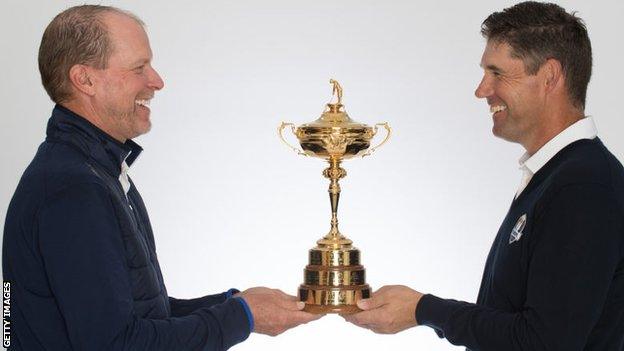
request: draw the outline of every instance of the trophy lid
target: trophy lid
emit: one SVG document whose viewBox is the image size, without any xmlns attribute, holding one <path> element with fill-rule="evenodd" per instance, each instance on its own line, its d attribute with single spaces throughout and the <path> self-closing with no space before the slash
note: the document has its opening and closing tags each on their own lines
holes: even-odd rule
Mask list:
<svg viewBox="0 0 624 351">
<path fill-rule="evenodd" d="M 334 104 L 330 103 L 326 104 L 327 108 L 318 119 L 312 122 L 301 125 L 300 128 L 321 128 L 325 127 L 334 128 L 364 128 L 368 127 L 366 124 L 360 123 L 351 119 L 343 109 L 344 105 L 338 103 Z"/>
<path fill-rule="evenodd" d="M 332 79 L 329 81 L 333 86 L 333 96 L 337 96 L 337 103 L 326 103 L 326 109 L 318 119 L 312 122 L 304 124 L 298 127 L 296 131 L 296 135 L 305 153 L 311 156 L 326 158 L 350 158 L 358 155 L 366 151 L 370 146 L 370 141 L 375 134 L 372 127 L 352 120 L 344 110 L 342 102 L 342 88 L 338 82 Z"/>
<path fill-rule="evenodd" d="M 334 127 L 345 128 L 362 128 L 369 127 L 365 124 L 352 120 L 344 110 L 344 106 L 342 103 L 342 99 L 343 91 L 341 86 L 335 79 L 330 79 L 330 82 L 333 86 L 333 92 L 332 101 L 334 96 L 338 97 L 336 103 L 326 103 L 326 109 L 318 119 L 312 122 L 300 126 L 300 128 L 311 127 L 319 128 L 326 127 L 336 128 Z"/>
</svg>

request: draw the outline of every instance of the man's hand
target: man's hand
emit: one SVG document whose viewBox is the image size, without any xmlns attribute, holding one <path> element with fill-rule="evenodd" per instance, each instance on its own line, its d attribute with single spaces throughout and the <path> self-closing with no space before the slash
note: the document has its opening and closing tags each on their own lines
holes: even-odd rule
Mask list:
<svg viewBox="0 0 624 351">
<path fill-rule="evenodd" d="M 358 326 L 365 328 L 370 329 L 376 333 L 387 334 L 394 334 L 417 325 L 415 315 L 416 307 L 423 294 L 404 286 L 384 286 L 372 294 L 371 298 L 358 301 L 356 305 L 364 311 L 349 315 L 342 315 L 346 320 Z"/>
<path fill-rule="evenodd" d="M 301 311 L 305 305 L 303 302 L 298 301 L 297 297 L 286 294 L 280 290 L 261 287 L 255 287 L 244 291 L 235 295 L 244 299 L 250 308 L 254 319 L 254 328 L 253 332 L 275 336 L 280 334 L 287 330 L 320 318 L 324 315 L 313 314 Z"/>
</svg>

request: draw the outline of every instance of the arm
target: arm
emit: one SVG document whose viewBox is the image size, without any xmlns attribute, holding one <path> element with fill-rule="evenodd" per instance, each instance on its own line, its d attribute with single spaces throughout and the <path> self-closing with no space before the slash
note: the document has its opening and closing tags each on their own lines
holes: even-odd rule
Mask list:
<svg viewBox="0 0 624 351">
<path fill-rule="evenodd" d="M 239 292 L 237 289 L 231 289 L 227 291 L 219 294 L 209 295 L 203 297 L 191 299 L 180 299 L 169 297 L 169 302 L 171 310 L 171 315 L 174 317 L 180 317 L 185 316 L 203 307 L 210 307 L 214 305 L 223 303 L 235 294 Z"/>
<path fill-rule="evenodd" d="M 543 216 L 537 220 L 534 232 L 539 233 L 530 263 L 527 287 L 527 296 L 523 311 L 516 313 L 508 313 L 458 301 L 440 299 L 430 295 L 423 297 L 417 308 L 418 323 L 428 325 L 442 332 L 449 342 L 483 350 L 582 350 L 587 337 L 601 314 L 610 284 L 621 254 L 622 244 L 620 211 L 607 188 L 594 184 L 570 185 L 562 189 L 547 206 Z"/>
<path fill-rule="evenodd" d="M 621 212 L 608 189 L 594 184 L 572 185 L 561 190 L 548 205 L 543 216 L 537 220 L 533 233 L 538 235 L 531 258 L 527 286 L 527 299 L 521 312 L 511 313 L 465 302 L 438 298 L 432 295 L 424 295 L 407 287 L 397 286 L 383 287 L 369 299 L 358 302 L 358 306 L 365 311 L 345 318 L 349 321 L 381 333 L 395 333 L 418 324 L 430 326 L 441 336 L 446 337 L 451 343 L 485 351 L 494 350 L 583 350 L 587 337 L 602 313 L 604 303 L 615 271 L 622 254 L 622 234 Z"/>
<path fill-rule="evenodd" d="M 138 318 L 133 311 L 133 303 L 124 247 L 113 205 L 106 191 L 100 184 L 75 184 L 50 198 L 40 212 L 38 218 L 39 246 L 51 287 L 66 323 L 67 332 L 73 347 L 78 350 L 93 350 L 102 349 L 117 350 L 138 349 L 161 350 L 224 350 L 247 338 L 250 332 L 248 318 L 241 301 L 234 299 L 208 307 L 202 307 L 184 317 L 175 317 L 159 320 Z"/>
</svg>

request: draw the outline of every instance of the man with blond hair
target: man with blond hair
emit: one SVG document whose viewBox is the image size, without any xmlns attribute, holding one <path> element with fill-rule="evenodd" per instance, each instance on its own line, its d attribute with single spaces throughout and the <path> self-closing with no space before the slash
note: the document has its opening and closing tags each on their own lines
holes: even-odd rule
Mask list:
<svg viewBox="0 0 624 351">
<path fill-rule="evenodd" d="M 246 339 L 252 331 L 274 335 L 319 317 L 301 311 L 302 305 L 297 299 L 278 290 L 258 287 L 241 292 L 234 290 L 190 300 L 180 300 L 168 296 L 157 258 L 153 233 L 143 200 L 127 172 L 142 150 L 132 139 L 151 130 L 149 102 L 165 84 L 152 65 L 152 52 L 141 20 L 128 12 L 108 6 L 85 5 L 70 8 L 56 16 L 44 32 L 39 53 L 39 66 L 43 85 L 51 99 L 56 103 L 47 127 L 47 136 L 20 180 L 7 212 L 3 244 L 3 269 L 5 281 L 11 283 L 11 350 L 224 350 Z"/>
</svg>

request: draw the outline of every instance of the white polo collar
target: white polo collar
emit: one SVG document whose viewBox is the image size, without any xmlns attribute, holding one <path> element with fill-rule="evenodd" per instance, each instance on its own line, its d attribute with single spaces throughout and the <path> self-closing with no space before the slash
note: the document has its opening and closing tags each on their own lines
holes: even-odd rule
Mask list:
<svg viewBox="0 0 624 351">
<path fill-rule="evenodd" d="M 530 155 L 526 152 L 519 160 L 520 169 L 531 172 L 531 174 L 535 174 L 553 157 L 564 148 L 575 141 L 583 139 L 594 139 L 597 135 L 597 130 L 593 119 L 590 115 L 581 119 L 570 126 L 551 139 L 534 154 Z"/>
<path fill-rule="evenodd" d="M 119 181 L 123 189 L 126 196 L 127 199 L 128 197 L 128 192 L 131 186 L 128 175 L 129 166 L 127 165 L 125 157 L 121 165 L 121 170 L 119 178 Z"/>
</svg>

